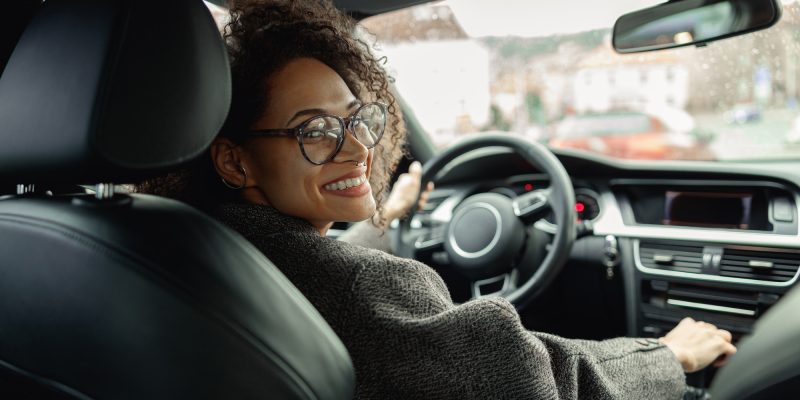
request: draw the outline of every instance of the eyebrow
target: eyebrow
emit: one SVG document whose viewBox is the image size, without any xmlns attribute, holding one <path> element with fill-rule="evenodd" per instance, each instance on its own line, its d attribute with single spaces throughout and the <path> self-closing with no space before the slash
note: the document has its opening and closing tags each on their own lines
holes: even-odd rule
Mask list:
<svg viewBox="0 0 800 400">
<path fill-rule="evenodd" d="M 297 112 L 287 121 L 286 126 L 290 126 L 293 121 L 300 117 L 307 116 L 314 116 L 324 114 L 329 114 L 326 110 L 318 108 L 314 108 L 310 109 L 305 109 Z M 360 105 L 361 105 L 361 101 L 357 99 L 353 99 L 347 106 L 347 109 L 350 110 Z"/>
</svg>

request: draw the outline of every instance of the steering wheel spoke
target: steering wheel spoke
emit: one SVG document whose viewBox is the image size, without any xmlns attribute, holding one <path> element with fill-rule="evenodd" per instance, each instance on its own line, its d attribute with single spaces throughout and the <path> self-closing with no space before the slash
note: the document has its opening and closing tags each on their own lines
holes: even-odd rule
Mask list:
<svg viewBox="0 0 800 400">
<path fill-rule="evenodd" d="M 474 299 L 483 297 L 502 296 L 512 291 L 516 286 L 515 284 L 516 270 L 512 270 L 511 272 L 502 274 L 497 276 L 472 282 L 472 298 Z"/>
<path fill-rule="evenodd" d="M 544 217 L 552 210 L 551 205 L 551 193 L 549 189 L 541 189 L 526 193 L 515 198 L 512 203 L 515 215 L 527 223 L 532 223 Z"/>
<path fill-rule="evenodd" d="M 424 252 L 437 251 L 443 249 L 446 232 L 446 225 L 440 225 L 428 228 L 415 240 L 414 245 L 416 252 Z"/>
</svg>

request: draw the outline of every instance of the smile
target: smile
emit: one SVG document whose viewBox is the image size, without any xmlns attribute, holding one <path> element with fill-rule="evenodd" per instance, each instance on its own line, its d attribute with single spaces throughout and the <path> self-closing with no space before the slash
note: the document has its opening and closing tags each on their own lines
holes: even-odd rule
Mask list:
<svg viewBox="0 0 800 400">
<path fill-rule="evenodd" d="M 346 179 L 328 184 L 324 185 L 324 188 L 328 190 L 344 190 L 350 188 L 357 187 L 363 185 L 367 180 L 366 175 L 362 174 L 361 176 L 354 178 Z"/>
</svg>

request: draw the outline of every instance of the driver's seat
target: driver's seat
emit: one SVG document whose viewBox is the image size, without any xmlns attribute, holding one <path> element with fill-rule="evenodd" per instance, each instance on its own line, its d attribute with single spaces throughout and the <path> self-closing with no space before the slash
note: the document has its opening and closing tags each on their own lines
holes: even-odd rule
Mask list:
<svg viewBox="0 0 800 400">
<path fill-rule="evenodd" d="M 314 308 L 259 251 L 236 233 L 182 203 L 152 196 L 113 194 L 113 185 L 97 184 L 97 195 L 45 195 L 48 185 L 135 181 L 202 154 L 223 122 L 230 99 L 230 82 L 225 49 L 208 11 L 201 0 L 172 0 L 155 4 L 135 0 L 39 1 L 0 77 L 0 188 L 17 183 L 18 195 L 0 197 L 0 398 L 143 399 L 166 398 L 269 398 L 328 399 L 353 397 L 354 371 L 346 349 Z M 4 12 L 13 10 L 13 4 L 4 3 Z"/>
</svg>

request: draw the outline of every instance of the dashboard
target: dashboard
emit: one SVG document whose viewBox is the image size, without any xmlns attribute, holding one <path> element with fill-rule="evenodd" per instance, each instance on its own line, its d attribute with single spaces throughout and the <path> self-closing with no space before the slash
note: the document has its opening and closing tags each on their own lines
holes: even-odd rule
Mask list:
<svg viewBox="0 0 800 400">
<path fill-rule="evenodd" d="M 565 150 L 556 150 L 556 154 L 572 179 L 576 197 L 575 210 L 579 220 L 591 223 L 592 234 L 576 242 L 570 261 L 583 260 L 584 264 L 616 274 L 622 282 L 624 294 L 625 333 L 630 336 L 661 337 L 685 316 L 707 321 L 732 332 L 735 340 L 751 332 L 755 321 L 796 284 L 800 273 L 800 189 L 800 166 L 795 162 L 754 163 L 670 162 L 652 163 L 617 161 Z M 482 148 L 454 159 L 436 178 L 437 190 L 431 194 L 429 203 L 411 226 L 447 221 L 460 201 L 474 193 L 493 192 L 513 198 L 527 192 L 548 187 L 548 178 L 507 148 Z M 552 219 L 545 218 L 534 225 L 539 231 L 553 233 Z M 442 259 L 435 256 L 426 261 L 436 266 Z"/>
</svg>

